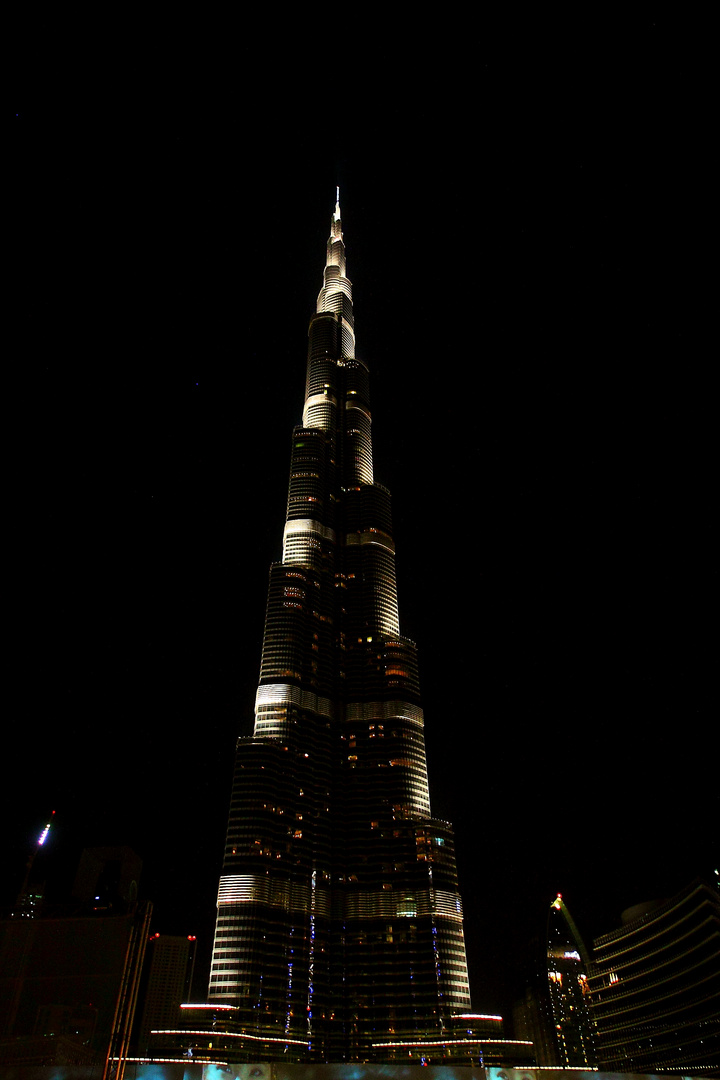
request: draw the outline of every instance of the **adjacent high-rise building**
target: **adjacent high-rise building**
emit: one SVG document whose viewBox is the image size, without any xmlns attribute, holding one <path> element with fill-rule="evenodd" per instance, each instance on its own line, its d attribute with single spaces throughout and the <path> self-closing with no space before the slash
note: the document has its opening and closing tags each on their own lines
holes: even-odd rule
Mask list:
<svg viewBox="0 0 720 1080">
<path fill-rule="evenodd" d="M 557 1063 L 562 1068 L 593 1069 L 597 1064 L 593 1025 L 591 1019 L 588 986 L 589 959 L 581 937 L 559 893 L 550 907 L 547 926 L 547 990 L 550 1003 L 551 1023 Z"/>
<path fill-rule="evenodd" d="M 167 1043 L 167 1039 L 152 1036 L 159 1030 L 177 1029 L 180 1023 L 180 1006 L 189 1001 L 195 960 L 196 938 L 191 935 L 162 935 L 156 932 L 149 939 L 143 979 L 139 997 L 142 1011 L 136 1034 L 132 1037 L 139 1053 L 147 1053 L 150 1046 L 155 1052 Z"/>
<path fill-rule="evenodd" d="M 339 201 L 332 216 L 323 283 L 310 324 L 303 424 L 294 430 L 282 561 L 271 567 L 254 734 L 238 742 L 209 988 L 209 1001 L 232 1007 L 232 1024 L 239 1033 L 298 1060 L 365 1060 L 382 1055 L 380 1047 L 442 1036 L 452 1016 L 467 1010 L 470 1002 L 460 900 L 451 825 L 431 817 L 416 647 L 400 633 L 389 491 L 374 480 L 368 364 L 356 356 L 351 282 L 347 277 Z"/>
<path fill-rule="evenodd" d="M 584 944 L 561 894 L 549 906 L 544 933 L 540 942 L 535 939 L 529 951 L 531 958 L 524 995 L 513 1009 L 515 1034 L 532 1040 L 536 1065 L 546 1068 L 573 1068 L 586 1070 L 596 1068 L 595 1033 L 590 1011 L 588 984 L 589 958 Z"/>
<path fill-rule="evenodd" d="M 669 1071 L 696 1074 L 698 1070 L 716 1070 L 720 1064 L 720 895 L 709 883 L 697 879 L 670 900 L 638 905 L 623 913 L 621 927 L 595 939 L 589 979 L 592 1015 L 597 1029 L 598 1055 L 601 1067 L 617 1072 L 646 1072 Z"/>
</svg>

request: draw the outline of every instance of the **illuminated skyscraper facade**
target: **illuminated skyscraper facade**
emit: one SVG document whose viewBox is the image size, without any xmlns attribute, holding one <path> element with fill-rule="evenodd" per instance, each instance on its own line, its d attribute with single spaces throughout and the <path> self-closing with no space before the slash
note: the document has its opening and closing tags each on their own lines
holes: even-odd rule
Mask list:
<svg viewBox="0 0 720 1080">
<path fill-rule="evenodd" d="M 303 425 L 294 430 L 282 562 L 271 566 L 264 640 L 253 737 L 239 738 L 209 989 L 210 1001 L 232 1006 L 237 1029 L 295 1058 L 340 1060 L 378 1056 L 380 1043 L 442 1033 L 448 1018 L 471 1005 L 451 825 L 431 818 L 415 644 L 400 634 L 389 492 L 374 481 L 368 364 L 356 357 L 353 310 L 338 203 L 332 216 L 323 283 L 310 325 Z"/>
<path fill-rule="evenodd" d="M 559 893 L 549 910 L 547 932 L 547 971 L 552 1033 L 556 1054 L 556 1063 L 563 1068 L 593 1069 L 597 1064 L 593 1024 L 591 1020 L 588 987 L 589 962 L 585 946 Z"/>
<path fill-rule="evenodd" d="M 515 1036 L 533 1040 L 535 1063 L 543 1068 L 573 1068 L 585 1070 L 596 1068 L 595 1032 L 591 1017 L 588 987 L 589 958 L 581 938 L 560 893 L 549 907 L 544 932 L 540 940 L 535 939 L 529 951 L 531 958 L 524 995 L 516 1003 L 513 1010 Z"/>
</svg>

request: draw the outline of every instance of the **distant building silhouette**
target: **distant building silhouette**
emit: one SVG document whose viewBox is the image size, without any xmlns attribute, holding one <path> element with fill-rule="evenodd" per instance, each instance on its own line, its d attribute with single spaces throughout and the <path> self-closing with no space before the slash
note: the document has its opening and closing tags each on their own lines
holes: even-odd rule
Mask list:
<svg viewBox="0 0 720 1080">
<path fill-rule="evenodd" d="M 670 900 L 633 907 L 624 913 L 622 927 L 595 939 L 589 980 L 593 1018 L 597 1027 L 598 1051 L 601 1068 L 619 1072 L 679 1071 L 692 1073 L 695 1068 L 720 1065 L 720 897 L 711 886 L 698 879 Z"/>
<path fill-rule="evenodd" d="M 80 895 L 34 913 L 32 918 L 17 916 L 0 922 L 0 1064 L 19 1066 L 59 1064 L 92 1065 L 103 1069 L 110 1057 L 122 1057 L 128 1052 L 152 905 L 137 903 L 137 877 L 128 877 L 127 888 L 118 885 L 124 875 L 114 872 L 123 865 L 137 869 L 139 862 L 129 848 L 105 849 L 104 856 L 83 854 Z M 104 890 L 103 883 L 110 867 L 112 883 Z"/>
<path fill-rule="evenodd" d="M 142 861 L 132 849 L 126 846 L 86 847 L 82 852 L 71 893 L 86 911 L 116 913 L 125 912 L 138 898 L 138 884 L 142 870 Z"/>
</svg>

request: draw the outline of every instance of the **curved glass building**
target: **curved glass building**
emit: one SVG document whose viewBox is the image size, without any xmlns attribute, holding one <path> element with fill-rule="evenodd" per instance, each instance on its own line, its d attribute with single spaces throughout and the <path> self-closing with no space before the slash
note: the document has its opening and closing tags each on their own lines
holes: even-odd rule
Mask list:
<svg viewBox="0 0 720 1080">
<path fill-rule="evenodd" d="M 592 997 L 592 1013 L 597 1029 L 600 1066 L 618 1072 L 669 1072 L 717 1075 L 720 1064 L 720 894 L 708 883 L 698 878 L 673 898 L 631 908 L 622 915 L 623 926 L 595 939 L 589 981 Z"/>
<path fill-rule="evenodd" d="M 368 365 L 356 356 L 353 307 L 338 202 L 332 216 L 322 287 L 310 322 L 303 421 L 293 433 L 283 559 L 271 569 L 253 737 L 239 738 L 208 997 L 211 1002 L 232 1006 L 232 1024 L 266 1052 L 299 1060 L 371 1060 L 378 1042 L 442 1035 L 447 1020 L 471 1005 L 451 825 L 431 818 L 415 644 L 400 633 L 389 491 L 374 481 Z"/>
</svg>

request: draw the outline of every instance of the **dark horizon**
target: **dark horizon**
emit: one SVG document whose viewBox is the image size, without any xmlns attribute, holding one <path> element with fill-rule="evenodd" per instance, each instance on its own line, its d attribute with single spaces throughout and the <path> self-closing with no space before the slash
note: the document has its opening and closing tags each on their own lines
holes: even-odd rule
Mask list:
<svg viewBox="0 0 720 1080">
<path fill-rule="evenodd" d="M 258 101 L 259 62 L 215 76 L 204 87 L 164 80 L 152 65 L 130 92 L 100 80 L 100 94 L 78 96 L 64 79 L 54 82 L 52 26 L 40 30 L 16 97 L 15 180 L 19 436 L 10 465 L 19 599 L 11 614 L 19 706 L 11 714 L 11 780 L 6 786 L 3 907 L 12 903 L 32 844 L 52 809 L 57 812 L 46 858 L 70 866 L 74 852 L 96 843 L 128 843 L 144 859 L 143 893 L 155 903 L 155 930 L 211 935 L 236 736 L 251 731 L 269 564 L 280 557 L 291 431 L 302 411 L 307 323 L 319 289 L 327 223 L 339 182 L 359 355 L 370 363 L 376 479 L 392 490 L 402 633 L 419 643 L 432 813 L 454 823 L 474 1009 L 507 1013 L 529 939 L 560 890 L 587 945 L 633 903 L 676 892 L 717 861 L 716 656 L 709 643 L 717 575 L 708 358 L 698 331 L 709 291 L 701 275 L 704 212 L 693 178 L 698 149 L 689 28 L 640 17 L 615 40 L 614 27 L 550 65 L 534 50 L 496 51 L 496 26 L 428 70 L 410 48 L 398 67 L 379 46 L 374 54 L 387 104 L 374 107 L 359 89 L 348 93 L 348 123 L 329 132 L 314 120 L 314 87 L 303 90 L 286 113 Z"/>
</svg>

